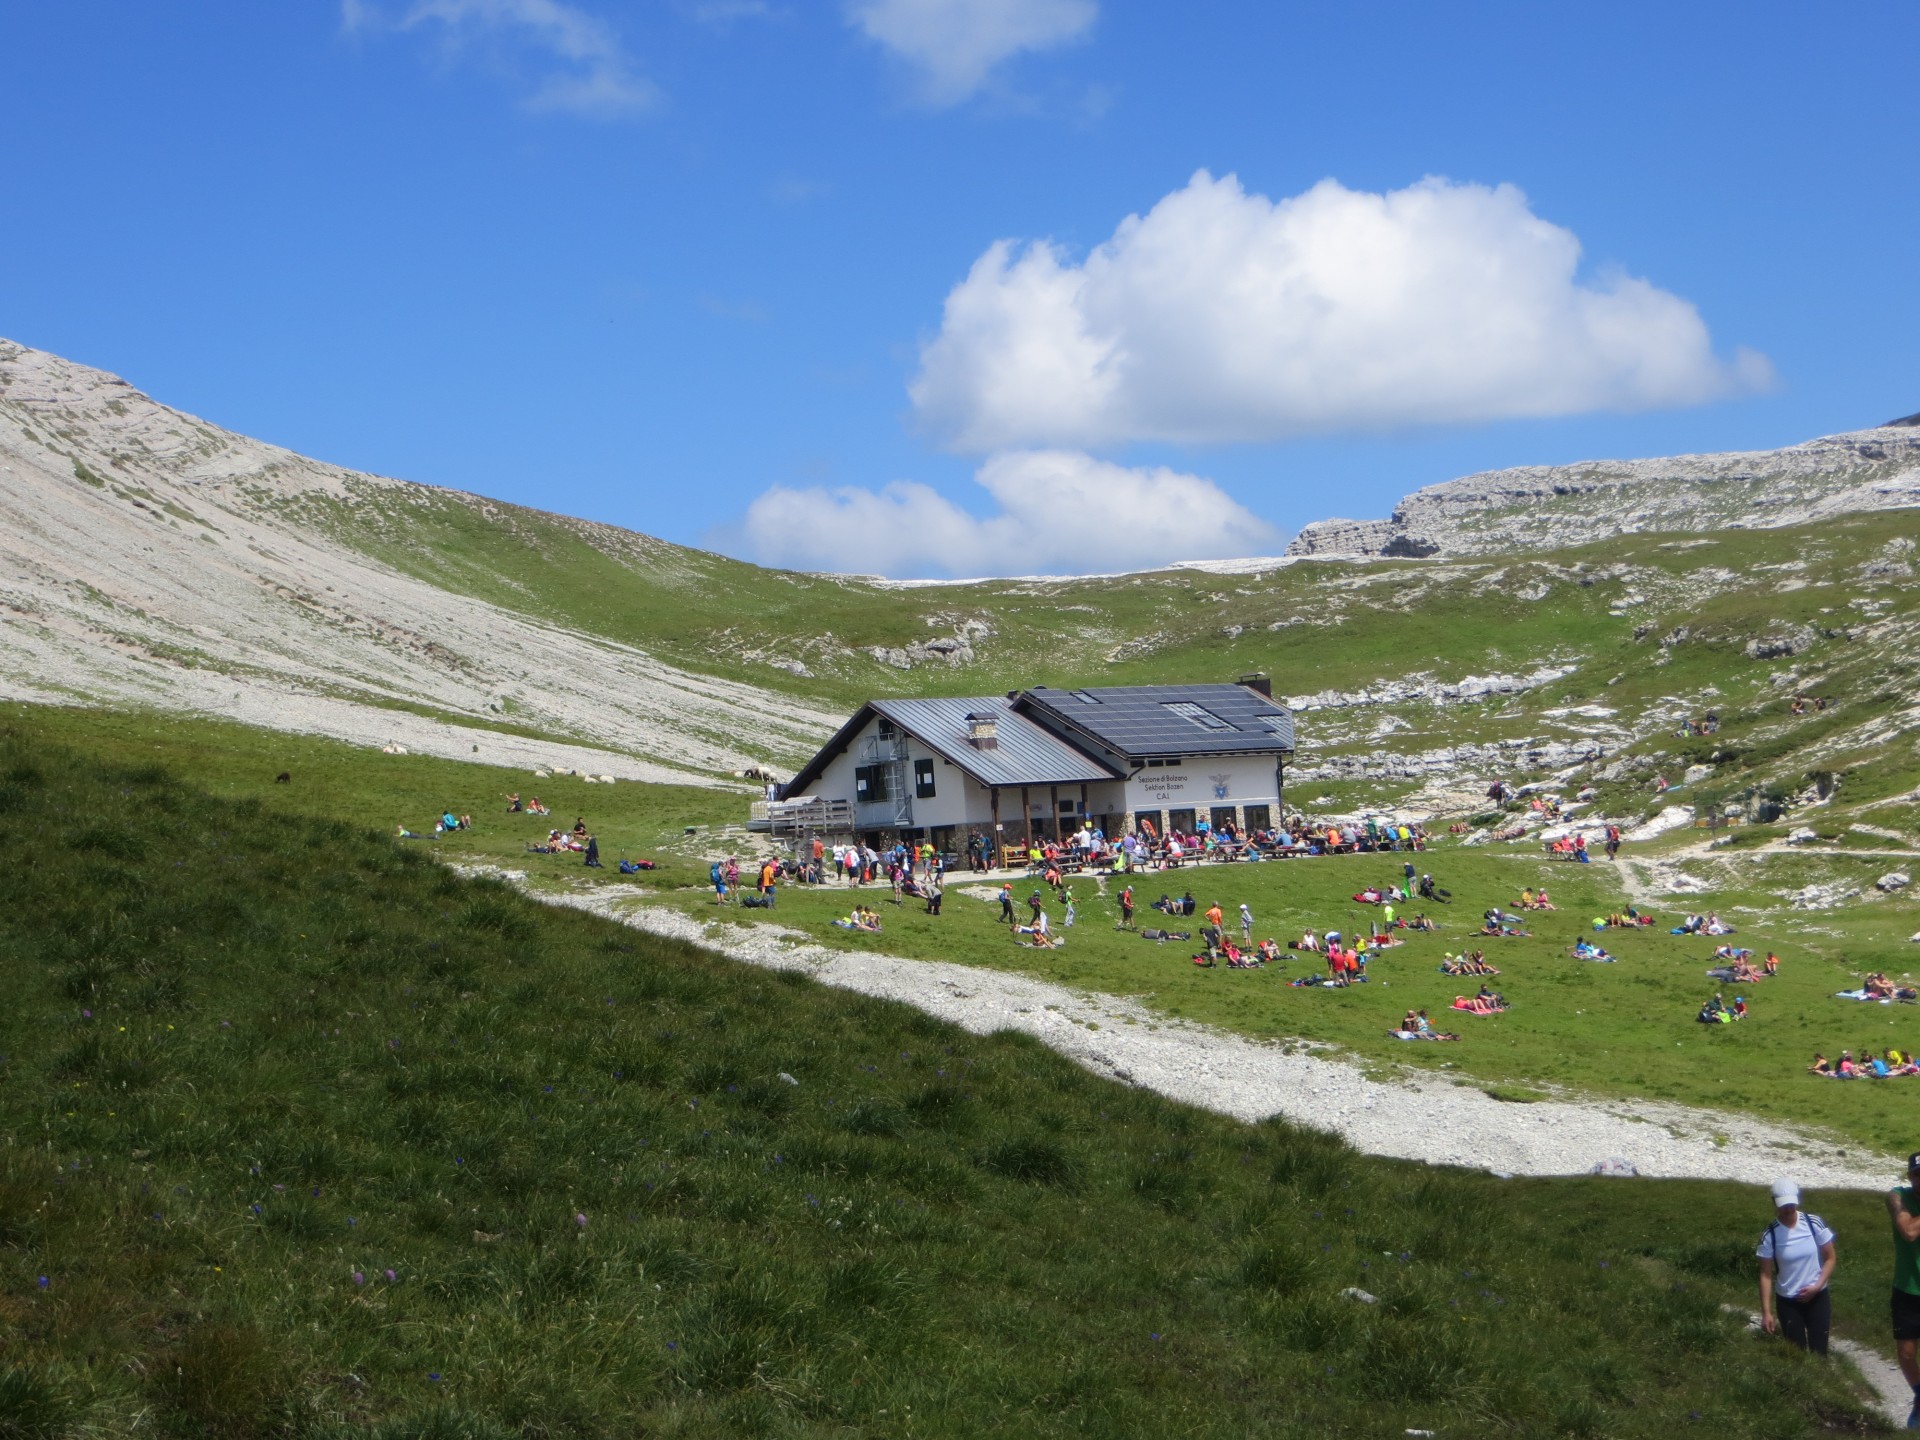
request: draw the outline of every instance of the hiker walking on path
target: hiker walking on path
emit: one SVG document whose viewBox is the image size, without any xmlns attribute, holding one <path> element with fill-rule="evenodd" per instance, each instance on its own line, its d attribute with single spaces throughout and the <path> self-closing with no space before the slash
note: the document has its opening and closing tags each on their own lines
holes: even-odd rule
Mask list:
<svg viewBox="0 0 1920 1440">
<path fill-rule="evenodd" d="M 1771 1189 L 1775 1212 L 1755 1251 L 1759 1259 L 1762 1326 L 1768 1334 L 1782 1334 L 1788 1341 L 1816 1354 L 1827 1354 L 1831 1318 L 1831 1298 L 1829 1286 L 1836 1260 L 1834 1235 L 1819 1216 L 1800 1210 L 1800 1189 L 1794 1181 L 1782 1179 Z"/>
<path fill-rule="evenodd" d="M 1121 929 L 1132 929 L 1135 899 L 1133 886 L 1129 884 L 1124 888 L 1119 897 L 1119 902 L 1122 914 Z"/>
<path fill-rule="evenodd" d="M 1003 883 L 998 896 L 1001 912 L 1000 919 L 1011 927 L 1016 921 L 1013 898 L 1013 894 L 1010 883 Z"/>
<path fill-rule="evenodd" d="M 1902 1374 L 1914 1391 L 1914 1404 L 1906 1423 L 1907 1429 L 1920 1429 L 1920 1330 L 1920 1192 L 1920 1151 L 1909 1155 L 1907 1184 L 1890 1189 L 1885 1199 L 1893 1228 L 1894 1264 L 1891 1299 L 1891 1319 L 1897 1359 Z"/>
</svg>

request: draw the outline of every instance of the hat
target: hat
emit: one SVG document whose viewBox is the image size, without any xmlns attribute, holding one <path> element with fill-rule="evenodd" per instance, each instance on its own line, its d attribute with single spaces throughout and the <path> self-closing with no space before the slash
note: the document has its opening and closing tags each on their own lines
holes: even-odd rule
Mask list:
<svg viewBox="0 0 1920 1440">
<path fill-rule="evenodd" d="M 1800 1189 L 1797 1183 L 1790 1179 L 1780 1179 L 1775 1182 L 1772 1188 L 1772 1198 L 1777 1208 L 1790 1205 L 1797 1206 L 1800 1201 Z"/>
<path fill-rule="evenodd" d="M 1908 1163 L 1909 1172 L 1920 1168 L 1920 1152 L 1915 1152 L 1909 1156 Z"/>
</svg>

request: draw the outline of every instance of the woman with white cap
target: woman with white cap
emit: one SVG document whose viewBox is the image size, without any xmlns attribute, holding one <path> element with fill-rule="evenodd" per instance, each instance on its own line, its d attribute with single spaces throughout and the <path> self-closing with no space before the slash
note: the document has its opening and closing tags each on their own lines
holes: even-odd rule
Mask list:
<svg viewBox="0 0 1920 1440">
<path fill-rule="evenodd" d="M 1782 1333 L 1789 1341 L 1817 1354 L 1827 1354 L 1831 1317 L 1830 1283 L 1836 1260 L 1834 1234 L 1819 1216 L 1800 1211 L 1800 1189 L 1794 1181 L 1782 1178 L 1771 1187 L 1776 1216 L 1762 1236 L 1756 1251 L 1759 1261 L 1762 1326 L 1768 1334 Z"/>
</svg>

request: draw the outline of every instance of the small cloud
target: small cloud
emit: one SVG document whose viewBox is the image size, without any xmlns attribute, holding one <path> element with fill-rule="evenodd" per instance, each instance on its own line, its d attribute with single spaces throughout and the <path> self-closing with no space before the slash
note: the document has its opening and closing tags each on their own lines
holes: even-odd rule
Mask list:
<svg viewBox="0 0 1920 1440">
<path fill-rule="evenodd" d="M 765 0 L 691 0 L 683 8 L 683 13 L 694 22 L 724 29 L 738 22 L 766 19 L 786 18 L 788 11 Z"/>
<path fill-rule="evenodd" d="M 411 0 L 391 7 L 374 0 L 342 0 L 342 25 L 348 31 L 436 32 L 448 54 L 463 57 L 476 55 L 512 77 L 525 88 L 523 103 L 529 110 L 570 113 L 593 119 L 621 118 L 656 106 L 662 97 L 658 87 L 637 72 L 613 28 L 567 0 Z"/>
<path fill-rule="evenodd" d="M 996 503 L 995 513 L 977 518 L 925 484 L 899 481 L 880 490 L 772 487 L 750 505 L 743 524 L 749 551 L 764 564 L 904 577 L 1111 572 L 1193 559 L 1214 559 L 1273 553 L 1281 536 L 1206 478 L 1162 468 L 1129 468 L 1071 451 L 1024 451 L 993 456 L 974 477 Z"/>
<path fill-rule="evenodd" d="M 1097 0 L 847 0 L 846 11 L 850 24 L 921 73 L 924 100 L 934 106 L 948 106 L 963 101 L 986 85 L 997 67 L 1016 54 L 1053 48 L 1085 37 L 1098 16 Z"/>
<path fill-rule="evenodd" d="M 696 301 L 699 307 L 708 314 L 719 318 L 753 324 L 766 324 L 771 318 L 770 314 L 759 303 L 749 300 L 729 300 L 709 295 L 700 295 Z"/>
<path fill-rule="evenodd" d="M 803 204 L 816 199 L 822 198 L 831 193 L 831 187 L 825 183 L 786 173 L 771 181 L 767 188 L 768 197 L 777 203 L 789 205 Z"/>
</svg>

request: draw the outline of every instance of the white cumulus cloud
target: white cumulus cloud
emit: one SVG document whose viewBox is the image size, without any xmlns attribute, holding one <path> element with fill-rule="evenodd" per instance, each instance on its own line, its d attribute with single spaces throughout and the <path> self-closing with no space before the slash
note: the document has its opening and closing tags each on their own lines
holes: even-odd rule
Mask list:
<svg viewBox="0 0 1920 1440">
<path fill-rule="evenodd" d="M 1017 53 L 1050 48 L 1079 38 L 1091 28 L 1099 10 L 1095 0 L 848 0 L 847 15 L 853 26 L 922 72 L 927 102 L 937 105 L 956 104 L 981 88 L 997 66 Z"/>
<path fill-rule="evenodd" d="M 1146 439 L 1198 442 L 1267 441 L 1305 434 L 1685 405 L 1764 386 L 1772 376 L 1766 359 L 1749 351 L 1719 359 L 1698 310 L 1686 300 L 1631 275 L 1581 276 L 1578 237 L 1534 214 L 1521 190 L 1429 179 L 1385 195 L 1350 190 L 1331 180 L 1277 202 L 1202 171 L 1143 216 L 1130 216 L 1080 263 L 1052 243 L 994 243 L 946 299 L 942 329 L 924 348 L 911 395 L 922 422 L 961 451 L 1042 445 L 1105 446 Z"/>
<path fill-rule="evenodd" d="M 744 520 L 748 549 L 763 563 L 806 569 L 909 577 L 1112 572 L 1188 560 L 1272 554 L 1281 536 L 1206 478 L 1162 468 L 1130 468 L 1071 451 L 1014 451 L 990 457 L 974 477 L 996 501 L 997 513 L 977 518 L 923 483 L 899 482 L 880 490 L 774 487 L 753 501 Z"/>
<path fill-rule="evenodd" d="M 523 73 L 527 88 L 523 103 L 530 109 L 569 112 L 592 118 L 614 118 L 651 107 L 659 98 L 658 88 L 638 74 L 613 28 L 567 0 L 413 0 L 390 9 L 378 0 L 342 0 L 342 18 L 347 29 L 438 30 L 448 46 L 461 51 L 484 47 L 508 68 Z"/>
</svg>

